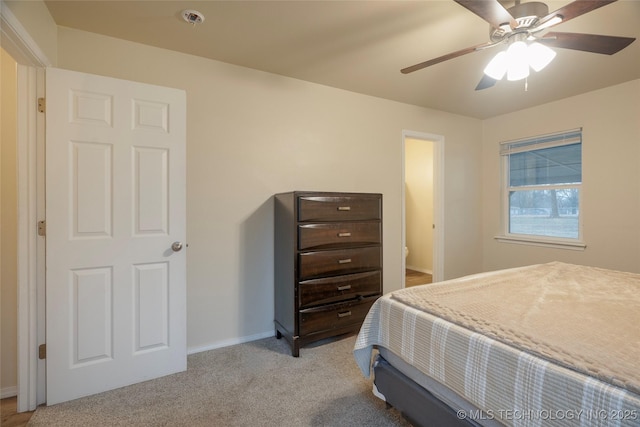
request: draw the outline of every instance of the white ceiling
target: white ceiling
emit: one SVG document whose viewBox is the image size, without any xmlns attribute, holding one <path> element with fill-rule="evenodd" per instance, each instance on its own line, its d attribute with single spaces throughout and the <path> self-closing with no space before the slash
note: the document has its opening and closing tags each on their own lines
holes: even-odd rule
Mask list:
<svg viewBox="0 0 640 427">
<path fill-rule="evenodd" d="M 621 0 L 554 27 L 553 31 L 589 33 L 638 38 L 629 47 L 612 56 L 561 49 L 553 62 L 544 70 L 529 77 L 527 92 L 523 82 L 500 81 L 495 87 L 482 91 L 474 90 L 495 50 L 476 52 L 406 75 L 400 73 L 400 69 L 447 53 L 489 41 L 489 24 L 452 0 L 408 1 L 69 1 L 50 0 L 45 2 L 58 25 L 79 29 L 195 55 L 369 95 L 483 119 L 628 81 L 640 78 L 640 0 Z M 195 9 L 205 14 L 205 23 L 196 26 L 186 23 L 180 15 L 183 9 Z M 566 5 L 570 1 L 547 1 L 550 12 Z M 514 1 L 504 1 L 505 8 L 512 6 Z"/>
</svg>

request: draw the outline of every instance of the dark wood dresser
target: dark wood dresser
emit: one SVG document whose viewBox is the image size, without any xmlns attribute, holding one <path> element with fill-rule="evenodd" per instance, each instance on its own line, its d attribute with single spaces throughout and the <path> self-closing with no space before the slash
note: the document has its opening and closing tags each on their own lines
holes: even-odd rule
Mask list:
<svg viewBox="0 0 640 427">
<path fill-rule="evenodd" d="M 382 194 L 365 193 L 307 192 L 298 191 L 275 195 L 275 326 L 277 339 L 285 337 L 291 346 L 293 356 L 298 357 L 300 347 L 312 342 L 337 335 L 358 331 L 371 305 L 382 294 Z"/>
</svg>

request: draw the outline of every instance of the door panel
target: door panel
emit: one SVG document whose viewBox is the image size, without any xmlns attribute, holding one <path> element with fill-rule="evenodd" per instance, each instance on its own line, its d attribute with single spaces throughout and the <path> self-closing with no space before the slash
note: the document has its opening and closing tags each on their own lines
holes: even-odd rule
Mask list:
<svg viewBox="0 0 640 427">
<path fill-rule="evenodd" d="M 89 142 L 71 141 L 70 146 L 71 152 L 70 157 L 71 175 L 69 193 L 73 196 L 71 213 L 72 230 L 72 239 L 104 237 L 112 237 L 111 231 L 112 217 L 112 170 L 113 166 L 112 159 L 112 145 L 106 144 Z"/>
<path fill-rule="evenodd" d="M 135 147 L 134 152 L 134 207 L 135 227 L 134 234 L 140 235 L 145 234 L 168 234 L 168 215 L 169 211 L 168 182 L 169 150 L 143 147 Z"/>
<path fill-rule="evenodd" d="M 71 271 L 70 293 L 73 299 L 71 304 L 73 332 L 70 343 L 73 350 L 73 368 L 87 363 L 111 358 L 113 345 L 112 334 L 112 307 L 111 303 L 113 291 L 112 282 L 112 268 L 92 268 Z"/>
<path fill-rule="evenodd" d="M 186 250 L 172 251 L 172 243 L 186 239 L 186 164 L 186 99 L 184 91 L 51 68 L 46 71 L 47 102 L 46 125 L 46 212 L 47 226 L 46 251 L 47 403 L 53 404 L 181 371 L 186 369 Z"/>
<path fill-rule="evenodd" d="M 168 333 L 169 329 L 168 296 L 168 263 L 152 263 L 133 266 L 135 270 L 134 286 L 135 292 L 134 316 L 136 324 L 134 328 L 137 332 L 135 350 L 137 352 L 168 347 L 169 343 Z"/>
</svg>

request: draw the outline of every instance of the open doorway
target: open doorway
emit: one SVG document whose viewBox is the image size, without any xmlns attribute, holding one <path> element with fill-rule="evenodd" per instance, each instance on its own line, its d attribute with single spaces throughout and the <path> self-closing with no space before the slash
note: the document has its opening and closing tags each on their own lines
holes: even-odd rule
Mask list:
<svg viewBox="0 0 640 427">
<path fill-rule="evenodd" d="M 438 280 L 442 280 L 442 232 L 443 226 L 440 213 L 442 208 L 441 173 L 442 169 L 442 137 L 431 135 L 405 132 L 403 136 L 403 214 L 404 272 L 404 286 L 407 287 L 431 283 Z"/>
<path fill-rule="evenodd" d="M 405 286 L 407 287 L 424 284 L 432 283 L 433 265 L 433 142 L 412 138 L 405 138 L 405 229 L 406 233 L 405 256 L 406 263 L 405 270 Z"/>
</svg>

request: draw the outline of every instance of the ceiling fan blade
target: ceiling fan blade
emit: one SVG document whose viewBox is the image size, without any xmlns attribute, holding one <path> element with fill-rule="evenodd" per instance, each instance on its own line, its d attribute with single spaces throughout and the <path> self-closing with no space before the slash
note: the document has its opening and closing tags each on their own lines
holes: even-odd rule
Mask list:
<svg viewBox="0 0 640 427">
<path fill-rule="evenodd" d="M 485 74 L 484 73 L 482 78 L 478 84 L 475 89 L 477 91 L 486 89 L 492 87 L 499 81 L 490 77 Z"/>
<path fill-rule="evenodd" d="M 482 44 L 467 48 L 454 52 L 423 62 L 401 69 L 402 74 L 407 74 L 445 61 L 451 59 L 470 53 L 474 52 L 479 49 L 493 45 L 493 43 L 486 42 Z"/>
<path fill-rule="evenodd" d="M 518 25 L 510 13 L 496 0 L 485 0 L 481 1 L 475 0 L 453 0 L 457 3 L 466 8 L 486 21 L 496 28 L 499 28 L 503 25 L 508 23 L 511 28 L 515 28 Z"/>
<path fill-rule="evenodd" d="M 562 17 L 562 23 L 587 13 L 601 7 L 617 1 L 618 0 L 576 0 L 559 9 L 550 13 L 546 16 L 540 19 L 536 25 L 538 27 L 543 26 L 546 22 L 559 15 Z M 554 26 L 552 24 L 548 27 Z"/>
<path fill-rule="evenodd" d="M 546 34 L 543 38 L 538 39 L 539 42 L 548 46 L 553 47 L 570 49 L 602 54 L 612 55 L 625 48 L 635 40 L 634 38 L 588 34 L 558 32 L 551 32 Z"/>
</svg>

